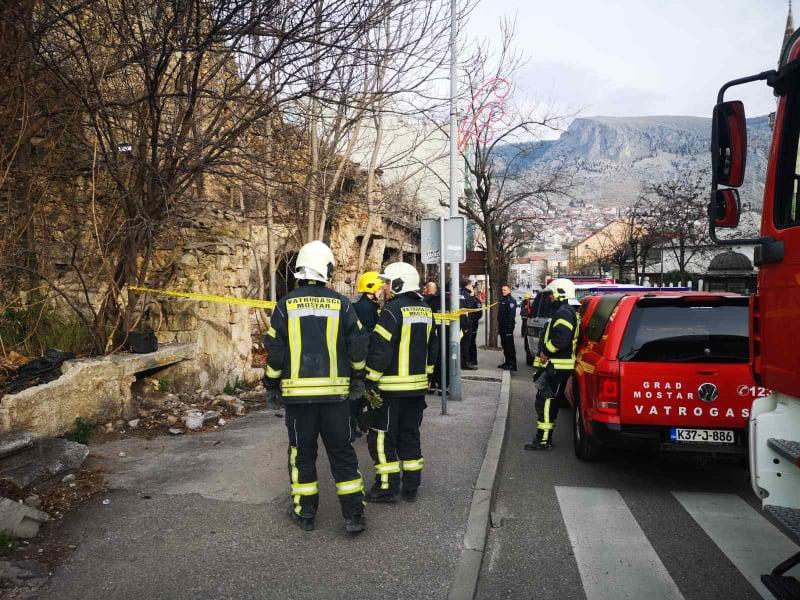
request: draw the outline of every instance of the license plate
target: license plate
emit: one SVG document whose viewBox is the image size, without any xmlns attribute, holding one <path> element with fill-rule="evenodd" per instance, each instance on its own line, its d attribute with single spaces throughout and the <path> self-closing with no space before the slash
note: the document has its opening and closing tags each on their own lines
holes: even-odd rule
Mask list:
<svg viewBox="0 0 800 600">
<path fill-rule="evenodd" d="M 677 443 L 702 443 L 731 444 L 735 443 L 734 432 L 730 430 L 700 429 L 670 428 L 670 441 Z"/>
</svg>

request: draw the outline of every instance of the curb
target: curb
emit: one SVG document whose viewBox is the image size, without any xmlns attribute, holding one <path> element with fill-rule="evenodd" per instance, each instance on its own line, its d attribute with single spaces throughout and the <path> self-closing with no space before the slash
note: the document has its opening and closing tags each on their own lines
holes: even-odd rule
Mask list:
<svg viewBox="0 0 800 600">
<path fill-rule="evenodd" d="M 490 521 L 490 512 L 500 458 L 505 439 L 511 387 L 510 371 L 503 371 L 502 375 L 500 393 L 494 424 L 489 439 L 482 466 L 475 485 L 464 538 L 464 546 L 455 569 L 447 596 L 447 600 L 471 600 L 475 597 Z"/>
</svg>

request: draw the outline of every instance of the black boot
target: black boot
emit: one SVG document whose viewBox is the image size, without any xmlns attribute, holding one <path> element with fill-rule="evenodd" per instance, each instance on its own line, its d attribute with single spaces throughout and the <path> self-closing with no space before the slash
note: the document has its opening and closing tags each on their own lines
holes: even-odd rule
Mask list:
<svg viewBox="0 0 800 600">
<path fill-rule="evenodd" d="M 496 368 L 501 369 L 505 369 L 508 367 L 508 363 L 505 362 L 501 364 Z"/>
<path fill-rule="evenodd" d="M 397 499 L 397 493 L 386 490 L 376 490 L 375 488 L 371 488 L 365 495 L 366 502 L 377 503 L 395 503 Z"/>
<path fill-rule="evenodd" d="M 345 529 L 347 533 L 353 534 L 357 534 L 363 532 L 366 528 L 366 519 L 362 512 L 352 517 L 345 519 Z"/>
<path fill-rule="evenodd" d="M 407 502 L 416 502 L 418 489 L 414 488 L 415 489 L 410 489 L 404 488 L 402 491 L 402 495 L 403 499 Z"/>
<path fill-rule="evenodd" d="M 553 449 L 552 443 L 541 443 L 537 441 L 532 441 L 534 442 L 529 442 L 524 445 L 524 449 L 530 451 L 547 451 Z"/>
<path fill-rule="evenodd" d="M 314 530 L 315 526 L 315 521 L 314 517 L 306 517 L 299 515 L 293 510 L 291 510 L 290 515 L 292 519 L 302 530 L 306 531 L 310 531 Z"/>
</svg>

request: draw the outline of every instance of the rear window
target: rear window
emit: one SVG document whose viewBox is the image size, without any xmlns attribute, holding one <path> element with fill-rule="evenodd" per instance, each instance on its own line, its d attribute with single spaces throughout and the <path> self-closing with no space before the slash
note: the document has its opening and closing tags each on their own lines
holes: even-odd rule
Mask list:
<svg viewBox="0 0 800 600">
<path fill-rule="evenodd" d="M 606 295 L 597 300 L 598 305 L 593 312 L 586 329 L 586 336 L 590 341 L 599 342 L 601 339 L 609 319 L 615 308 L 623 296 L 619 295 Z"/>
<path fill-rule="evenodd" d="M 637 305 L 632 312 L 620 350 L 619 357 L 621 361 L 642 362 L 746 363 L 749 359 L 748 322 L 748 309 L 745 298 L 738 302 L 726 299 L 721 301 L 702 304 L 679 302 L 671 304 L 659 303 Z"/>
</svg>

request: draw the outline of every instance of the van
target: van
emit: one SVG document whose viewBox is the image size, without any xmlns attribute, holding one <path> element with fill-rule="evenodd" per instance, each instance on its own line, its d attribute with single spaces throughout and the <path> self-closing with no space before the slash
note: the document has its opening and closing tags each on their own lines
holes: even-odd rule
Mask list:
<svg viewBox="0 0 800 600">
<path fill-rule="evenodd" d="M 574 443 L 576 455 L 583 460 L 596 459 L 606 447 L 628 448 L 649 448 L 665 451 L 742 455 L 747 453 L 747 424 L 753 399 L 766 395 L 767 390 L 755 385 L 749 365 L 748 298 L 731 294 L 663 291 L 657 292 L 593 295 L 583 299 L 580 310 L 581 318 L 575 371 L 567 387 L 566 397 L 574 411 Z"/>
</svg>

